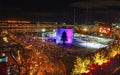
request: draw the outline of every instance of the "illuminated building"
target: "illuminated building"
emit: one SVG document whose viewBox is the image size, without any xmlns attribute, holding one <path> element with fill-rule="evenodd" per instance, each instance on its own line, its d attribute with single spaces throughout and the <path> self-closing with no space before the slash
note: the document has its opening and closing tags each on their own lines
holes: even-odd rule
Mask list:
<svg viewBox="0 0 120 75">
<path fill-rule="evenodd" d="M 111 25 L 105 24 L 99 24 L 97 28 L 98 28 L 97 34 L 103 36 L 109 36 L 111 33 Z"/>
</svg>

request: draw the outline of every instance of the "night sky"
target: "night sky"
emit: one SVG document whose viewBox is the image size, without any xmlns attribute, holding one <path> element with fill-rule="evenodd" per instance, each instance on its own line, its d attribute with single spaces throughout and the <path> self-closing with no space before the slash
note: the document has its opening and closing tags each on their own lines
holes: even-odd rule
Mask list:
<svg viewBox="0 0 120 75">
<path fill-rule="evenodd" d="M 73 24 L 74 19 L 75 17 L 75 22 L 80 24 L 85 23 L 86 18 L 87 16 L 87 23 L 92 23 L 94 21 L 100 21 L 109 23 L 116 22 L 120 22 L 119 18 L 120 14 L 120 1 L 118 0 L 0 0 L 0 19 L 4 20 L 5 19 L 21 19 L 32 20 L 46 22 L 57 22 L 62 23 L 64 22 L 69 24 Z"/>
</svg>

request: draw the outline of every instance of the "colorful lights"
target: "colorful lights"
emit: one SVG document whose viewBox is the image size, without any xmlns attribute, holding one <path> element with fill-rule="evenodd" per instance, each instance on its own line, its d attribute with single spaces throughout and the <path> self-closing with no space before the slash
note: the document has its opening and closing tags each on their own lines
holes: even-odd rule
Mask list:
<svg viewBox="0 0 120 75">
<path fill-rule="evenodd" d="M 11 23 L 32 23 L 30 21 L 24 20 L 7 20 L 4 22 Z"/>
<path fill-rule="evenodd" d="M 65 39 L 67 39 L 66 42 L 68 44 L 72 44 L 73 34 L 73 29 L 67 28 L 57 28 L 56 31 L 56 43 L 59 44 L 57 43 L 62 43 L 62 39 L 61 41 L 62 38 L 61 37 L 63 32 L 65 31 L 66 33 L 67 38 Z"/>
<path fill-rule="evenodd" d="M 8 57 L 4 56 L 5 57 L 1 57 L 0 60 L 0 74 L 3 75 L 8 75 L 7 67 L 8 65 Z"/>
<path fill-rule="evenodd" d="M 116 27 L 117 28 L 119 28 L 118 24 Z"/>
<path fill-rule="evenodd" d="M 47 29 L 42 29 L 42 32 L 45 32 L 46 30 Z"/>
<path fill-rule="evenodd" d="M 96 53 L 94 57 L 93 58 L 95 64 L 102 65 L 104 63 L 108 62 L 109 61 L 108 58 L 106 58 L 104 53 Z"/>
<path fill-rule="evenodd" d="M 49 75 L 58 75 L 56 74 L 62 75 L 66 75 L 66 69 L 63 62 L 60 60 L 56 60 L 57 57 L 54 57 L 54 53 L 56 49 L 57 50 L 59 51 L 58 49 L 60 48 L 55 45 L 49 43 L 43 42 L 40 39 L 36 38 L 33 39 L 32 38 L 28 36 L 29 37 L 26 37 L 24 38 L 31 39 L 33 40 L 32 41 L 31 43 L 25 42 L 25 41 L 29 41 L 28 40 L 24 40 L 24 49 L 24 53 L 21 48 L 20 50 L 16 52 L 16 57 L 21 69 L 20 75 L 46 75 L 46 72 Z M 16 72 L 17 72 L 17 69 L 12 66 L 12 68 L 15 68 L 12 70 L 13 75 L 16 73 L 13 73 L 15 71 Z M 18 42 L 18 39 L 20 43 L 22 41 L 19 38 L 21 37 L 16 37 L 18 36 L 14 37 L 15 40 L 16 38 Z M 47 51 L 49 52 L 46 52 Z"/>
<path fill-rule="evenodd" d="M 89 67 L 88 67 L 90 64 L 91 63 L 89 59 L 88 61 L 87 57 L 86 59 L 82 59 L 79 57 L 76 58 L 76 63 L 75 61 L 74 65 L 75 63 L 73 71 L 73 75 L 84 73 L 88 73 L 89 71 Z"/>
<path fill-rule="evenodd" d="M 5 42 L 9 42 L 7 37 L 3 37 L 3 39 Z"/>
<path fill-rule="evenodd" d="M 99 30 L 99 33 L 103 33 L 107 35 L 110 34 L 110 28 L 108 27 L 104 27 L 100 26 L 98 30 Z"/>
<path fill-rule="evenodd" d="M 82 59 L 79 57 L 77 57 L 75 63 L 74 61 L 74 66 L 73 70 L 72 75 L 78 75 L 76 74 L 81 75 L 83 74 L 88 75 L 98 75 L 99 72 L 99 75 L 101 75 L 106 74 L 104 75 L 108 74 L 112 74 L 112 73 L 114 69 L 115 68 L 117 67 L 112 67 L 113 63 L 114 65 L 115 60 L 117 60 L 117 55 L 119 55 L 120 57 L 120 45 L 118 44 L 114 46 L 111 46 L 108 51 L 101 50 L 103 51 L 99 52 L 92 56 L 88 58 L 87 57 L 83 59 Z"/>
<path fill-rule="evenodd" d="M 88 29 L 86 27 L 82 30 L 84 31 L 88 31 Z"/>
</svg>

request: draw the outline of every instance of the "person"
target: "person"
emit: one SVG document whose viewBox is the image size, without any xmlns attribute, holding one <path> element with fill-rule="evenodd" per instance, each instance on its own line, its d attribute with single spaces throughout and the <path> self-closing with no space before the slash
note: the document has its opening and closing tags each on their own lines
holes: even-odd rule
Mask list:
<svg viewBox="0 0 120 75">
<path fill-rule="evenodd" d="M 63 45 L 65 45 L 65 41 L 67 41 L 67 35 L 65 31 L 62 33 L 61 39 L 62 37 Z"/>
</svg>

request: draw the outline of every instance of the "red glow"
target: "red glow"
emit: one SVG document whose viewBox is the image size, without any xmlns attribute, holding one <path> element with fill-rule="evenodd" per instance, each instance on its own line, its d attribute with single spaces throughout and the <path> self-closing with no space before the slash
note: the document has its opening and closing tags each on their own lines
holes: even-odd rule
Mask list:
<svg viewBox="0 0 120 75">
<path fill-rule="evenodd" d="M 110 33 L 110 28 L 108 27 L 104 27 L 100 26 L 99 29 L 99 33 L 111 34 Z"/>
<path fill-rule="evenodd" d="M 0 62 L 0 75 L 8 75 L 7 70 L 7 62 Z"/>
<path fill-rule="evenodd" d="M 120 63 L 119 62 L 118 60 L 120 59 L 120 55 L 116 55 L 114 58 L 110 58 L 108 62 L 104 63 L 101 65 L 96 64 L 92 64 L 90 67 L 90 72 L 81 74 L 84 75 L 111 75 L 115 68 L 118 68 L 112 65 L 115 65 L 116 62 Z"/>
</svg>

